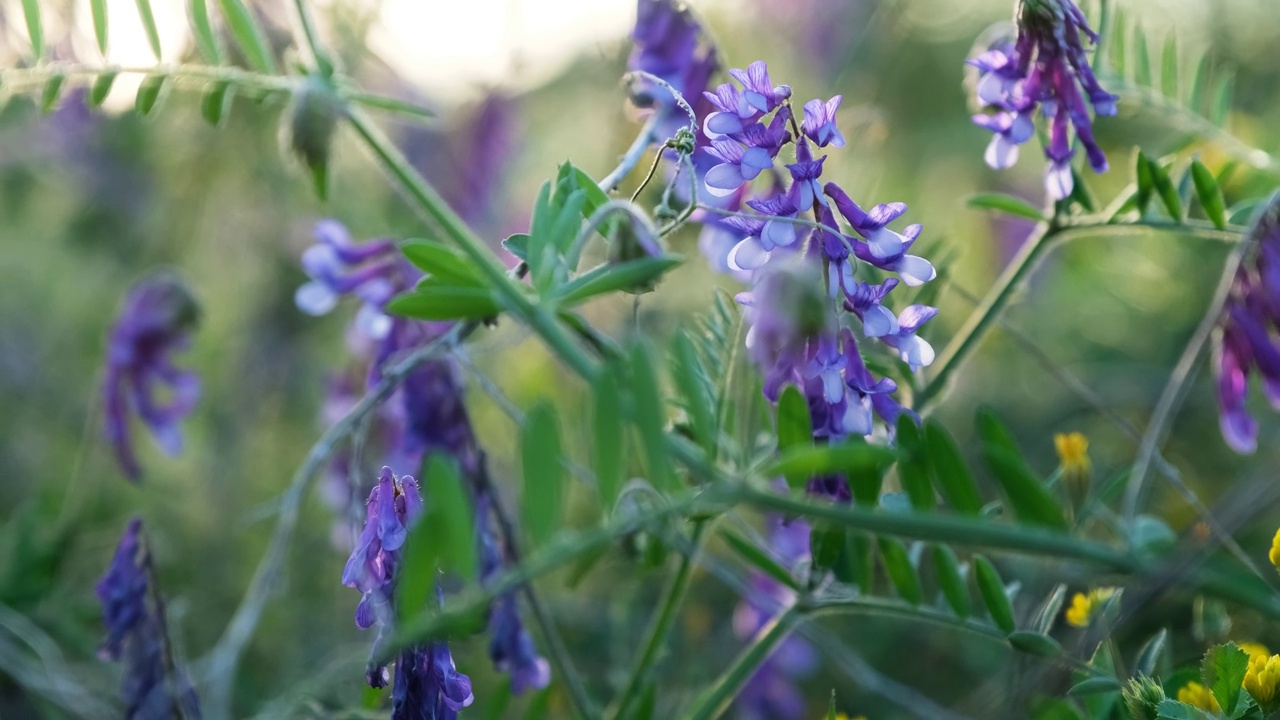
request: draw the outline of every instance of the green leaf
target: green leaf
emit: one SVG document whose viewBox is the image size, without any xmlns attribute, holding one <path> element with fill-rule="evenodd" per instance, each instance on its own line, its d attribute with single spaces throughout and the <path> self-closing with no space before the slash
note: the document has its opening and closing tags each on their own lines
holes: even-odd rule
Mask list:
<svg viewBox="0 0 1280 720">
<path fill-rule="evenodd" d="M 1249 655 L 1232 642 L 1212 647 L 1206 654 L 1202 663 L 1202 676 L 1227 717 L 1232 717 L 1241 698 L 1242 684 L 1248 668 Z"/>
<path fill-rule="evenodd" d="M 664 274 L 684 261 L 679 255 L 665 255 L 658 257 L 650 257 L 627 261 L 615 264 L 605 263 L 575 278 L 560 289 L 560 301 L 567 306 L 572 306 L 594 296 L 617 291 L 632 291 L 639 288 L 650 287 Z"/>
<path fill-rule="evenodd" d="M 637 342 L 631 350 L 631 385 L 635 423 L 639 431 L 646 458 L 650 483 L 661 492 L 671 492 L 677 488 L 666 445 L 665 436 L 666 417 L 660 390 L 649 353 L 644 344 Z"/>
<path fill-rule="evenodd" d="M 1224 229 L 1226 225 L 1226 212 L 1225 201 L 1221 188 L 1211 172 L 1203 164 L 1199 159 L 1192 160 L 1191 173 L 1197 195 L 1208 219 L 1219 229 Z"/>
<path fill-rule="evenodd" d="M 1163 628 L 1148 639 L 1138 651 L 1134 665 L 1133 675 L 1157 676 L 1161 657 L 1167 644 L 1168 634 L 1167 629 Z"/>
<path fill-rule="evenodd" d="M 1069 695 L 1082 696 L 1122 691 L 1122 685 L 1115 677 L 1107 675 L 1100 675 L 1088 678 L 1072 686 L 1068 692 Z"/>
<path fill-rule="evenodd" d="M 500 311 L 500 306 L 490 290 L 476 286 L 456 285 L 425 279 L 414 288 L 393 298 L 386 307 L 389 313 L 406 317 L 425 320 L 482 319 L 496 316 Z"/>
<path fill-rule="evenodd" d="M 838 716 L 836 705 L 836 693 L 833 688 L 831 695 L 828 709 L 825 720 L 837 720 Z"/>
<path fill-rule="evenodd" d="M 1195 65 L 1191 81 L 1187 106 L 1197 113 L 1203 113 L 1204 94 L 1208 81 L 1209 53 L 1201 53 Z"/>
<path fill-rule="evenodd" d="M 962 618 L 967 618 L 971 612 L 971 603 L 967 586 L 960 570 L 958 558 L 952 549 L 946 545 L 933 545 L 933 551 L 936 579 L 945 598 L 956 615 Z"/>
<path fill-rule="evenodd" d="M 1161 90 L 1166 97 L 1175 100 L 1179 98 L 1178 89 L 1178 59 L 1176 41 L 1176 36 L 1171 33 L 1166 39 L 1162 53 Z"/>
<path fill-rule="evenodd" d="M 563 505 L 563 471 L 561 465 L 561 446 L 556 414 L 552 406 L 544 402 L 534 407 L 528 414 L 520 433 L 521 460 L 523 475 L 523 486 L 521 496 L 522 517 L 524 526 L 536 547 L 544 546 L 561 524 Z"/>
<path fill-rule="evenodd" d="M 801 475 L 809 477 L 816 475 L 835 474 L 845 474 L 858 497 L 860 502 L 864 502 L 865 493 L 859 493 L 858 488 L 873 484 L 877 489 L 884 472 L 896 457 L 896 453 L 888 448 L 856 440 L 833 445 L 794 447 L 783 453 L 764 473 L 767 477 Z"/>
<path fill-rule="evenodd" d="M 1135 23 L 1134 30 L 1134 78 L 1138 85 L 1151 86 L 1152 72 L 1147 40 L 1144 32 L 1140 26 Z"/>
<path fill-rule="evenodd" d="M 65 76 L 61 74 L 56 73 L 49 76 L 42 89 L 41 107 L 43 112 L 48 113 L 54 109 L 60 99 L 62 89 L 65 83 Z"/>
<path fill-rule="evenodd" d="M 465 284 L 480 285 L 479 281 L 473 268 L 468 261 L 451 248 L 440 242 L 422 239 L 408 239 L 400 244 L 400 250 L 411 263 L 431 276 L 452 281 L 456 284 Z"/>
<path fill-rule="evenodd" d="M 149 115 L 155 108 L 165 85 L 166 76 L 157 74 L 144 77 L 140 85 L 135 98 L 135 110 L 142 115 Z"/>
<path fill-rule="evenodd" d="M 966 201 L 968 206 L 973 208 L 1000 212 L 1033 220 L 1040 221 L 1044 219 L 1043 211 L 1035 206 L 1020 198 L 1000 193 L 984 193 L 971 196 Z"/>
<path fill-rule="evenodd" d="M 913 507 L 918 510 L 932 510 L 935 506 L 935 499 L 930 479 L 930 470 L 920 431 L 913 416 L 907 413 L 901 413 L 898 418 L 896 435 L 900 456 L 897 467 L 901 484 Z"/>
<path fill-rule="evenodd" d="M 1207 713 L 1193 706 L 1170 699 L 1166 699 L 1157 706 L 1158 720 L 1214 720 L 1215 716 Z"/>
<path fill-rule="evenodd" d="M 919 578 L 907 552 L 905 545 L 898 539 L 889 537 L 880 537 L 879 545 L 886 572 L 900 597 L 912 605 L 919 605 L 922 599 L 922 592 Z"/>
<path fill-rule="evenodd" d="M 1065 597 L 1067 588 L 1065 584 L 1059 582 L 1047 597 L 1037 612 L 1032 624 L 1035 631 L 1046 635 L 1052 630 L 1055 620 L 1059 616 Z"/>
<path fill-rule="evenodd" d="M 1136 157 L 1136 169 L 1135 173 L 1137 188 L 1136 200 L 1140 214 L 1145 214 L 1155 189 L 1155 185 L 1152 170 L 1152 163 L 1142 150 L 1138 150 Z"/>
<path fill-rule="evenodd" d="M 1210 119 L 1219 126 L 1225 126 L 1229 117 L 1232 101 L 1232 95 L 1235 79 L 1231 72 L 1220 77 L 1214 93 L 1209 115 Z"/>
<path fill-rule="evenodd" d="M 979 592 L 994 623 L 1003 631 L 1011 634 L 1015 628 L 1013 612 L 1003 582 L 994 566 L 984 555 L 974 555 L 973 560 L 974 573 Z"/>
<path fill-rule="evenodd" d="M 159 35 L 155 20 L 153 11 L 149 0 L 136 0 L 136 4 L 139 12 L 139 16 L 145 31 L 149 45 L 158 62 L 161 58 L 161 48 Z"/>
<path fill-rule="evenodd" d="M 609 201 L 609 197 L 587 173 L 567 161 L 559 166 L 557 178 L 557 185 L 564 183 L 573 190 L 583 190 L 585 202 L 582 211 L 584 217 L 588 218 Z"/>
<path fill-rule="evenodd" d="M 623 424 L 619 394 L 620 380 L 616 366 L 610 362 L 592 383 L 592 393 L 594 405 L 593 424 L 593 464 L 602 512 L 606 517 L 612 512 L 622 485 L 625 465 L 624 460 Z"/>
<path fill-rule="evenodd" d="M 43 56 L 43 30 L 39 4 L 39 0 L 21 0 L 33 56 L 38 60 Z"/>
<path fill-rule="evenodd" d="M 234 92 L 229 83 L 222 81 L 211 84 L 201 101 L 201 113 L 206 121 L 215 126 L 220 126 L 229 113 L 230 107 L 234 97 Z"/>
<path fill-rule="evenodd" d="M 865 533 L 850 531 L 845 536 L 845 548 L 840 562 L 833 568 L 836 578 L 841 582 L 854 584 L 864 593 L 871 593 L 874 587 L 875 567 L 872 542 L 870 536 Z"/>
<path fill-rule="evenodd" d="M 1062 646 L 1056 640 L 1049 636 L 1034 632 L 1019 631 L 1010 633 L 1008 641 L 1013 648 L 1029 655 L 1051 658 L 1061 656 L 1063 652 Z"/>
<path fill-rule="evenodd" d="M 502 244 L 505 249 L 521 261 L 527 261 L 528 257 L 529 234 L 518 233 L 510 236 L 503 240 Z"/>
<path fill-rule="evenodd" d="M 836 524 L 821 522 L 815 522 L 811 528 L 809 541 L 811 563 L 813 570 L 821 572 L 834 569 L 839 562 L 844 549 L 846 533 L 844 528 Z"/>
<path fill-rule="evenodd" d="M 98 75 L 91 86 L 89 94 L 89 100 L 91 105 L 95 107 L 100 107 L 109 93 L 117 75 L 117 72 L 113 70 L 107 70 Z"/>
<path fill-rule="evenodd" d="M 728 546 L 745 562 L 752 567 L 768 575 L 785 586 L 797 591 L 802 589 L 790 570 L 777 561 L 772 555 L 735 531 L 729 529 L 721 528 L 720 533 Z"/>
<path fill-rule="evenodd" d="M 935 420 L 931 419 L 925 422 L 924 434 L 930 471 L 939 493 L 949 506 L 964 514 L 977 515 L 981 511 L 982 503 L 976 484 L 955 442 L 945 428 Z"/>
<path fill-rule="evenodd" d="M 217 0 L 219 8 L 232 35 L 233 35 L 251 67 L 257 71 L 269 74 L 276 74 L 276 66 L 265 34 L 250 10 L 241 0 Z"/>
<path fill-rule="evenodd" d="M 683 330 L 676 333 L 672 340 L 673 378 L 682 396 L 695 438 L 706 452 L 708 457 L 713 457 L 717 439 L 716 417 L 711 395 L 711 382 L 690 337 Z"/>
<path fill-rule="evenodd" d="M 431 550 L 440 568 L 464 578 L 473 577 L 477 571 L 477 553 L 473 510 L 464 482 L 454 459 L 439 453 L 432 453 L 425 459 L 421 483 L 425 493 L 425 513 L 419 525 L 428 525 L 426 531 L 431 539 Z"/>
<path fill-rule="evenodd" d="M 99 49 L 102 54 L 106 56 L 107 50 L 108 26 L 106 0 L 90 0 L 90 6 L 95 37 Z"/>
<path fill-rule="evenodd" d="M 780 455 L 793 448 L 807 448 L 813 445 L 812 427 L 808 404 L 801 392 L 794 385 L 788 384 L 784 388 L 779 398 L 776 415 L 778 450 Z M 793 489 L 803 489 L 812 475 L 801 472 L 793 472 L 786 475 L 787 485 Z"/>
<path fill-rule="evenodd" d="M 1020 451 L 1008 430 L 990 409 L 983 407 L 978 414 L 978 430 L 983 442 L 983 453 L 1016 516 L 1020 521 L 1062 530 L 1068 527 L 1062 508 L 1042 483 L 1025 464 Z"/>
<path fill-rule="evenodd" d="M 1113 13 L 1113 25 L 1105 35 L 1105 39 L 1111 45 L 1109 54 L 1114 68 L 1117 75 L 1124 77 L 1128 62 L 1126 39 L 1128 32 L 1128 26 L 1127 17 L 1124 13 L 1122 8 L 1116 7 Z"/>
<path fill-rule="evenodd" d="M 1183 219 L 1183 207 L 1176 188 L 1172 182 L 1167 170 L 1157 162 L 1151 160 L 1148 164 L 1151 173 L 1154 187 L 1171 218 L 1179 222 Z"/>
<path fill-rule="evenodd" d="M 1073 165 L 1070 169 L 1073 181 L 1072 186 L 1072 190 L 1066 201 L 1073 201 L 1087 212 L 1092 213 L 1097 211 L 1097 205 L 1096 200 L 1088 185 L 1078 170 Z"/>
<path fill-rule="evenodd" d="M 209 63 L 215 65 L 223 65 L 222 52 L 209 15 L 206 0 L 189 0 L 189 9 L 195 41 L 202 57 Z"/>
</svg>

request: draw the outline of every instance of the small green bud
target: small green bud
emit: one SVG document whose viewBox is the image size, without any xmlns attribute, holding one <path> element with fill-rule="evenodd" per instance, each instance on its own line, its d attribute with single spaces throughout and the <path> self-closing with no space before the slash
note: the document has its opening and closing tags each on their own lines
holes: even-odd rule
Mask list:
<svg viewBox="0 0 1280 720">
<path fill-rule="evenodd" d="M 1141 675 L 1130 679 L 1123 689 L 1122 694 L 1131 716 L 1135 720 L 1156 720 L 1158 716 L 1157 706 L 1166 699 L 1163 688 L 1153 679 L 1145 675 Z"/>
</svg>

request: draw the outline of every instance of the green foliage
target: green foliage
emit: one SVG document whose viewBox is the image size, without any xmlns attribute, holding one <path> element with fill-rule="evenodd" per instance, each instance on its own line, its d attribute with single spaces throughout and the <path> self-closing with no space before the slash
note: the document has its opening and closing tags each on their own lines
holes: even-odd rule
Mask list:
<svg viewBox="0 0 1280 720">
<path fill-rule="evenodd" d="M 592 429 L 593 447 L 592 459 L 597 481 L 597 489 L 603 515 L 607 517 L 614 507 L 624 479 L 625 458 L 624 430 L 620 392 L 622 374 L 617 364 L 609 363 L 592 383 L 592 395 L 594 404 Z"/>
<path fill-rule="evenodd" d="M 979 412 L 977 421 L 978 431 L 983 443 L 983 454 L 1001 487 L 1014 513 L 1020 521 L 1065 530 L 1067 525 L 1062 507 L 1052 496 L 1044 485 L 1026 465 L 1021 452 L 1008 430 L 990 409 L 982 408 Z"/>
<path fill-rule="evenodd" d="M 1213 695 L 1228 718 L 1235 717 L 1243 695 L 1242 685 L 1249 663 L 1249 656 L 1232 642 L 1210 648 L 1202 663 L 1202 672 L 1205 685 L 1210 689 Z"/>
<path fill-rule="evenodd" d="M 949 546 L 938 544 L 932 547 L 937 581 L 947 602 L 956 615 L 962 618 L 968 617 L 971 613 L 971 604 L 968 589 L 959 565 L 959 561 L 955 553 Z"/>
<path fill-rule="evenodd" d="M 136 0 L 139 16 L 145 32 L 149 46 L 158 62 L 161 58 L 161 48 L 158 30 L 156 24 L 153 11 L 151 7 L 150 0 Z"/>
<path fill-rule="evenodd" d="M 223 53 L 219 39 L 214 31 L 207 5 L 208 0 L 190 0 L 188 4 L 192 29 L 196 44 L 201 56 L 208 62 L 215 65 L 223 65 Z"/>
<path fill-rule="evenodd" d="M 860 440 L 849 440 L 840 444 L 813 446 L 796 446 L 784 453 L 764 471 L 764 475 L 789 477 L 793 475 L 813 476 L 832 474 L 846 475 L 856 497 L 862 502 L 877 496 L 883 474 L 896 457 L 895 451 L 883 446 L 872 445 Z"/>
<path fill-rule="evenodd" d="M 913 507 L 918 510 L 932 510 L 935 504 L 927 453 L 920 430 L 914 418 L 904 412 L 898 417 L 896 438 L 900 457 L 897 465 L 900 482 Z"/>
<path fill-rule="evenodd" d="M 955 442 L 945 428 L 935 420 L 931 419 L 925 422 L 924 432 L 930 473 L 938 492 L 950 507 L 964 514 L 977 515 L 981 511 L 982 503 L 976 484 Z"/>
<path fill-rule="evenodd" d="M 564 484 L 560 435 L 556 413 L 551 405 L 543 403 L 530 410 L 520 434 L 521 464 L 524 483 L 521 494 L 521 506 L 524 525 L 535 546 L 544 545 L 561 525 L 564 501 Z"/>
<path fill-rule="evenodd" d="M 156 108 L 165 89 L 165 76 L 158 74 L 144 76 L 135 98 L 135 110 L 141 115 L 149 115 Z"/>
<path fill-rule="evenodd" d="M 688 415 L 695 440 L 701 445 L 708 457 L 714 457 L 718 436 L 717 417 L 712 398 L 712 382 L 692 340 L 686 332 L 682 331 L 675 334 L 672 341 L 672 377 L 680 393 L 683 405 Z"/>
<path fill-rule="evenodd" d="M 1043 220 L 1045 215 L 1042 211 L 1021 198 L 999 193 L 983 193 L 969 197 L 966 202 L 969 207 L 987 210 L 1038 221 Z"/>
<path fill-rule="evenodd" d="M 631 378 L 629 384 L 635 423 L 639 433 L 651 484 L 660 491 L 669 492 L 676 490 L 676 481 L 668 453 L 665 435 L 666 416 L 661 393 L 648 349 L 643 343 L 638 342 L 631 348 L 630 359 Z"/>
<path fill-rule="evenodd" d="M 426 607 L 441 570 L 466 579 L 475 575 L 477 564 L 473 512 L 454 460 L 433 452 L 424 461 L 420 474 L 424 508 L 423 516 L 410 528 L 405 544 L 396 589 L 397 608 L 410 612 Z"/>
<path fill-rule="evenodd" d="M 776 417 L 778 451 L 781 455 L 794 448 L 804 448 L 812 446 L 812 427 L 808 404 L 798 388 L 789 384 L 783 388 L 778 403 Z M 802 470 L 796 470 L 785 474 L 788 485 L 793 489 L 802 489 L 812 475 Z"/>
<path fill-rule="evenodd" d="M 1192 161 L 1190 171 L 1201 206 L 1209 220 L 1219 229 L 1225 229 L 1227 223 L 1225 202 L 1223 193 L 1212 173 L 1197 159 Z"/>
<path fill-rule="evenodd" d="M 801 589 L 790 569 L 786 568 L 769 553 L 736 531 L 720 527 L 719 534 L 729 548 L 745 562 L 752 567 L 764 573 L 785 586 L 797 591 Z"/>
<path fill-rule="evenodd" d="M 38 60 L 43 56 L 43 26 L 39 4 L 39 0 L 22 0 L 22 6 L 33 56 Z"/>
<path fill-rule="evenodd" d="M 260 72 L 271 74 L 276 73 L 276 64 L 264 31 L 257 21 L 252 11 L 244 4 L 243 0 L 216 0 L 229 29 L 250 66 Z M 203 32 L 197 23 L 197 36 Z"/>
<path fill-rule="evenodd" d="M 107 30 L 108 26 L 107 17 L 106 0 L 90 0 L 90 7 L 95 38 L 100 52 L 105 55 L 107 51 Z"/>
<path fill-rule="evenodd" d="M 922 599 L 922 591 L 919 578 L 905 546 L 899 539 L 888 537 L 881 537 L 878 542 L 886 572 L 899 596 L 908 603 L 912 605 L 919 605 Z"/>
<path fill-rule="evenodd" d="M 1061 656 L 1063 650 L 1060 644 L 1051 637 L 1040 633 L 1020 631 L 1010 633 L 1008 640 L 1009 644 L 1018 651 L 1031 655 L 1048 658 Z"/>
<path fill-rule="evenodd" d="M 1013 611 L 1002 580 L 994 565 L 984 556 L 976 554 L 973 558 L 974 577 L 981 597 L 993 622 L 1004 632 L 1011 633 L 1015 630 Z"/>
</svg>

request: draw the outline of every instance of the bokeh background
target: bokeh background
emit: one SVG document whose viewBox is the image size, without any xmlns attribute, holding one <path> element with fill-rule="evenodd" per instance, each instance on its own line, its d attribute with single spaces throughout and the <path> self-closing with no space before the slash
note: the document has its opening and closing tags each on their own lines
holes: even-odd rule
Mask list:
<svg viewBox="0 0 1280 720">
<path fill-rule="evenodd" d="M 110 696 L 117 670 L 93 659 L 102 631 L 92 590 L 128 517 L 142 515 L 153 538 L 176 643 L 195 671 L 234 610 L 271 532 L 278 495 L 321 431 L 325 378 L 350 366 L 343 334 L 352 306 L 320 319 L 298 312 L 292 293 L 306 279 L 297 263 L 316 219 L 337 217 L 358 237 L 423 235 L 424 230 L 351 137 L 338 133 L 330 201 L 317 201 L 302 170 L 280 151 L 281 104 L 238 98 L 222 128 L 201 119 L 199 92 L 173 91 L 149 119 L 131 113 L 132 91 L 122 78 L 103 109 L 89 109 L 77 87 L 46 115 L 31 96 L 0 94 L 0 635 L 0 717 L 64 717 L 70 712 L 45 697 L 61 675 Z M 350 74 L 376 91 L 414 100 L 439 113 L 428 125 L 389 117 L 385 125 L 419 168 L 493 244 L 525 226 L 538 187 L 564 159 L 602 177 L 641 127 L 621 85 L 635 9 L 631 0 L 326 1 L 317 4 L 321 24 Z M 905 201 L 925 228 L 923 248 L 947 273 L 926 338 L 941 348 L 1027 236 L 1031 223 L 996 218 L 964 206 L 972 193 L 998 190 L 1042 202 L 1040 153 L 1030 146 L 1015 170 L 993 173 L 980 160 L 988 135 L 970 124 L 962 64 L 980 32 L 1009 15 L 1009 0 L 710 0 L 692 3 L 729 67 L 764 59 L 800 100 L 844 94 L 839 121 L 850 144 L 827 160 L 827 173 L 861 202 Z M 1200 240 L 1163 235 L 1079 240 L 1055 250 L 1010 311 L 960 375 L 938 414 L 967 447 L 975 405 L 989 403 L 1008 419 L 1036 469 L 1053 470 L 1053 432 L 1086 432 L 1099 481 L 1131 464 L 1137 445 L 1124 423 L 1141 431 L 1174 362 L 1204 311 L 1228 248 Z M 1229 205 L 1280 184 L 1280 100 L 1280 5 L 1271 0 L 1130 0 L 1117 3 L 1157 48 L 1173 34 L 1185 78 L 1202 56 L 1213 73 L 1235 73 L 1228 139 L 1188 111 L 1125 90 L 1119 117 L 1096 124 L 1114 169 L 1088 182 L 1104 203 L 1130 182 L 1131 148 L 1140 143 L 1149 155 L 1196 151 L 1214 170 L 1239 162 L 1226 186 Z M 348 550 L 319 491 L 310 493 L 291 549 L 282 594 L 272 602 L 238 676 L 235 713 L 349 717 L 368 702 L 361 671 L 370 638 L 351 622 L 358 594 L 338 582 Z M 203 304 L 202 322 L 186 360 L 203 378 L 204 390 L 179 459 L 165 456 L 140 432 L 144 482 L 126 483 L 103 440 L 98 383 L 108 329 L 125 289 L 146 271 L 176 267 Z M 881 618 L 822 621 L 822 632 L 847 646 L 844 655 L 827 653 L 800 684 L 816 718 L 836 688 L 841 710 L 874 718 L 911 716 L 876 689 L 875 678 L 895 680 L 974 718 L 1002 715 L 1014 680 L 1033 671 L 1001 650 L 926 625 Z M 539 585 L 598 697 L 619 686 L 667 572 L 618 552 L 572 589 L 557 575 Z M 1239 508 L 1277 473 L 1277 419 L 1255 398 L 1263 427 L 1258 455 L 1237 458 L 1221 442 L 1210 381 L 1202 373 L 1172 429 L 1167 455 L 1208 505 L 1228 501 L 1242 545 L 1262 562 L 1279 515 L 1269 509 L 1241 525 Z M 741 645 L 729 622 L 737 593 L 720 575 L 744 572 L 714 544 L 659 674 L 660 709 L 686 700 L 727 665 Z M 524 332 L 508 325 L 480 335 L 469 349 L 474 368 L 521 408 L 550 397 L 563 415 L 567 451 L 585 461 L 584 393 Z M 705 269 L 692 227 L 671 240 L 691 261 L 638 305 L 638 328 L 663 338 L 710 308 L 712 287 L 735 285 Z M 473 380 L 468 395 L 477 429 L 500 481 L 511 478 L 516 428 L 489 391 Z M 84 2 L 48 0 L 47 43 L 60 60 L 98 61 Z M 493 672 L 479 638 L 454 645 L 456 662 L 477 684 L 471 717 L 521 716 L 529 700 L 497 706 L 505 678 Z M 112 62 L 150 63 L 131 1 L 110 2 Z M 1177 593 L 1151 605 L 1120 641 L 1139 640 L 1154 627 L 1190 628 L 1195 613 Z M 181 2 L 155 3 L 167 61 L 193 59 Z M 0 65 L 17 66 L 27 49 L 19 2 L 0 0 Z M 1196 521 L 1193 510 L 1158 476 L 1147 509 L 1181 533 Z M 285 2 L 254 3 L 278 49 L 290 43 Z M 630 302 L 593 307 L 592 319 L 618 334 L 634 331 Z M 1055 579 L 1058 568 L 1012 563 L 1031 592 Z M 1231 636 L 1280 644 L 1280 634 L 1240 616 Z M 567 708 L 555 687 L 529 714 L 557 716 Z M 36 662 L 28 640 L 43 635 L 57 645 Z M 1185 632 L 1176 656 L 1190 661 L 1202 651 Z M 1047 676 L 1037 686 L 1052 691 L 1066 679 Z M 1091 391 L 1092 400 L 1069 387 L 1066 374 Z"/>
</svg>

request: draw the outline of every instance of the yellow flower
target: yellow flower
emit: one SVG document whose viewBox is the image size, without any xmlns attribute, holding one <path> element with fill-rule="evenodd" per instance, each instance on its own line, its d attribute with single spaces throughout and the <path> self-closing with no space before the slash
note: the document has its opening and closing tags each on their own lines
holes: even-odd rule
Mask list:
<svg viewBox="0 0 1280 720">
<path fill-rule="evenodd" d="M 1074 506 L 1078 510 L 1083 504 L 1087 496 L 1092 472 L 1090 459 L 1088 453 L 1088 440 L 1083 434 L 1076 432 L 1066 434 L 1056 434 L 1054 439 L 1056 450 L 1060 460 L 1062 482 Z"/>
<path fill-rule="evenodd" d="M 1115 588 L 1099 588 L 1090 590 L 1088 594 L 1077 593 L 1073 596 L 1071 605 L 1065 613 L 1065 619 L 1070 625 L 1081 628 L 1088 627 L 1093 618 L 1107 601 L 1115 595 Z"/>
<path fill-rule="evenodd" d="M 1221 712 L 1220 705 L 1207 687 L 1197 681 L 1190 681 L 1178 690 L 1176 698 L 1178 702 L 1186 703 L 1206 712 L 1216 713 Z"/>
<path fill-rule="evenodd" d="M 1280 655 L 1264 656 L 1251 656 L 1243 685 L 1266 715 L 1275 711 L 1280 703 Z"/>
<path fill-rule="evenodd" d="M 1238 642 L 1236 646 L 1248 654 L 1251 660 L 1256 657 L 1268 658 L 1271 654 L 1267 647 L 1259 643 L 1249 642 Z"/>
<path fill-rule="evenodd" d="M 1270 562 L 1280 570 L 1280 529 L 1278 529 L 1273 539 L 1269 555 Z"/>
<path fill-rule="evenodd" d="M 838 713 L 835 720 L 851 720 L 847 714 L 843 713 Z M 866 716 L 860 715 L 851 719 L 854 720 L 867 720 Z"/>
</svg>

